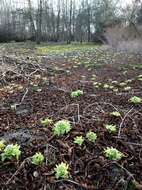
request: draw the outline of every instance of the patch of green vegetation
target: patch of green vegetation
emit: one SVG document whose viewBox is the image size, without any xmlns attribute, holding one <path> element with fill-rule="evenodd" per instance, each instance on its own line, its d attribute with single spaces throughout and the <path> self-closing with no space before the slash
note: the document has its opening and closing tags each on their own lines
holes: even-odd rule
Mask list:
<svg viewBox="0 0 142 190">
<path fill-rule="evenodd" d="M 126 88 L 125 86 L 123 90 L 126 91 L 130 91 L 132 88 L 130 86 L 126 86 Z"/>
<path fill-rule="evenodd" d="M 82 94 L 83 96 L 83 91 L 81 90 L 75 90 L 77 91 L 73 91 L 71 94 L 71 96 L 72 98 L 81 96 Z"/>
<path fill-rule="evenodd" d="M 56 173 L 55 175 L 57 179 L 61 178 L 65 179 L 69 177 L 69 170 L 68 172 L 69 168 L 69 165 L 65 163 L 61 162 L 63 163 L 56 165 L 56 168 L 54 169 Z"/>
<path fill-rule="evenodd" d="M 91 131 L 87 132 L 86 137 L 88 140 L 89 141 L 93 143 L 95 143 L 97 138 L 97 134 L 93 132 L 90 130 Z"/>
<path fill-rule="evenodd" d="M 121 67 L 122 70 L 127 69 L 133 69 L 133 70 L 137 69 L 141 70 L 142 69 L 142 65 L 140 64 L 125 64 L 122 66 Z"/>
<path fill-rule="evenodd" d="M 80 145 L 78 146 L 82 146 L 82 144 L 83 144 L 85 139 L 84 138 L 83 136 L 78 136 L 74 138 L 74 143 Z"/>
<path fill-rule="evenodd" d="M 120 90 L 118 88 L 114 88 L 113 91 L 113 92 L 117 92 L 116 93 Z"/>
<path fill-rule="evenodd" d="M 43 154 L 39 152 L 40 153 L 36 153 L 36 154 L 32 156 L 32 164 L 39 166 L 43 164 L 44 160 L 44 158 Z"/>
<path fill-rule="evenodd" d="M 6 145 L 5 144 L 5 140 L 0 140 L 0 151 L 1 153 L 4 149 Z"/>
<path fill-rule="evenodd" d="M 108 124 L 106 125 L 105 126 L 105 127 L 108 131 L 110 133 L 116 133 L 117 129 L 116 130 L 116 125 Z"/>
<path fill-rule="evenodd" d="M 21 156 L 20 146 L 16 144 L 15 145 L 11 144 L 9 145 L 7 145 L 3 151 L 3 153 L 1 155 L 2 162 L 3 161 L 7 160 L 6 159 L 10 160 L 14 159 L 19 160 L 20 154 Z"/>
<path fill-rule="evenodd" d="M 130 98 L 129 101 L 130 102 L 134 104 L 138 104 L 142 103 L 142 98 L 135 96 L 134 96 Z"/>
<path fill-rule="evenodd" d="M 67 45 L 53 45 L 41 46 L 37 46 L 37 53 L 40 54 L 48 54 L 46 53 L 53 54 L 58 54 L 62 53 L 75 52 L 73 51 L 77 52 L 82 51 L 93 50 L 97 49 L 98 46 L 96 46 L 92 44 L 71 44 Z"/>
<path fill-rule="evenodd" d="M 110 83 L 117 85 L 118 83 L 118 81 L 113 81 Z"/>
<path fill-rule="evenodd" d="M 107 147 L 104 151 L 105 156 L 111 160 L 117 161 L 121 160 L 124 155 L 122 154 L 124 153 L 122 153 L 115 148 L 111 147 L 112 148 Z"/>
<path fill-rule="evenodd" d="M 139 75 L 137 78 L 137 80 L 142 81 L 142 75 Z"/>
<path fill-rule="evenodd" d="M 127 83 L 126 82 L 122 82 L 118 85 L 121 87 L 123 87 L 127 85 Z"/>
<path fill-rule="evenodd" d="M 109 85 L 108 84 L 104 84 L 103 88 L 106 89 L 110 88 L 109 87 Z"/>
<path fill-rule="evenodd" d="M 46 127 L 53 123 L 53 120 L 48 118 L 44 119 L 41 119 L 40 121 L 43 126 Z"/>
<path fill-rule="evenodd" d="M 56 122 L 53 129 L 54 135 L 60 136 L 66 134 L 68 134 L 70 132 L 71 128 L 70 122 L 67 120 L 61 120 L 57 122 Z"/>
<path fill-rule="evenodd" d="M 94 74 L 93 74 L 91 78 L 92 81 L 96 81 L 97 76 Z"/>
<path fill-rule="evenodd" d="M 110 113 L 111 116 L 120 117 L 121 117 L 121 115 L 118 111 L 114 111 Z"/>
<path fill-rule="evenodd" d="M 133 79 L 129 79 L 124 82 L 126 83 L 130 83 L 134 80 Z"/>
</svg>

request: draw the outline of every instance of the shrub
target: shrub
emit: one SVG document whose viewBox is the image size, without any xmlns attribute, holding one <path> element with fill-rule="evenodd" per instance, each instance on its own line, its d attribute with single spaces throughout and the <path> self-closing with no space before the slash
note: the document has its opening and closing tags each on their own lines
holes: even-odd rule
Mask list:
<svg viewBox="0 0 142 190">
<path fill-rule="evenodd" d="M 95 142 L 97 138 L 97 137 L 96 133 L 95 133 L 91 131 L 90 131 L 86 134 L 86 138 L 91 142 L 95 143 Z"/>
<path fill-rule="evenodd" d="M 117 130 L 115 125 L 110 125 L 112 124 L 109 125 L 108 123 L 106 126 L 105 124 L 105 128 L 110 132 L 108 133 L 115 133 Z"/>
<path fill-rule="evenodd" d="M 43 126 L 47 126 L 51 124 L 52 124 L 53 120 L 52 122 L 52 119 L 47 118 L 45 119 L 41 119 L 40 121 Z"/>
<path fill-rule="evenodd" d="M 82 136 L 78 136 L 74 138 L 74 143 L 79 145 L 80 147 L 82 145 L 84 141 L 84 137 Z"/>
<path fill-rule="evenodd" d="M 111 160 L 117 161 L 121 159 L 123 157 L 123 153 L 122 153 L 116 149 L 112 147 L 111 148 L 107 147 L 104 151 L 105 156 Z"/>
<path fill-rule="evenodd" d="M 53 129 L 54 135 L 56 135 L 60 136 L 66 134 L 70 132 L 71 128 L 70 122 L 67 120 L 61 120 L 57 122 L 56 121 L 54 128 Z"/>
<path fill-rule="evenodd" d="M 79 90 L 75 90 L 77 91 L 73 91 L 71 94 L 71 96 L 72 98 L 81 96 L 82 94 L 83 96 L 83 91 Z"/>
<path fill-rule="evenodd" d="M 32 164 L 37 165 L 38 166 L 43 164 L 44 160 L 44 155 L 43 157 L 42 153 L 38 152 L 40 153 L 36 153 L 36 154 L 32 156 Z"/>
<path fill-rule="evenodd" d="M 20 146 L 16 144 L 15 145 L 11 144 L 12 145 L 7 145 L 4 150 L 2 154 L 1 153 L 2 159 L 3 162 L 5 159 L 11 160 L 14 159 L 19 160 L 20 154 L 21 156 Z"/>
<path fill-rule="evenodd" d="M 129 101 L 130 102 L 136 104 L 142 103 L 142 99 L 140 97 L 134 96 L 130 98 Z"/>
<path fill-rule="evenodd" d="M 56 168 L 54 169 L 56 173 L 55 175 L 57 179 L 60 178 L 64 178 L 64 179 L 69 177 L 69 173 L 68 168 L 69 170 L 69 165 L 65 163 L 61 162 L 63 163 L 56 165 Z"/>
</svg>

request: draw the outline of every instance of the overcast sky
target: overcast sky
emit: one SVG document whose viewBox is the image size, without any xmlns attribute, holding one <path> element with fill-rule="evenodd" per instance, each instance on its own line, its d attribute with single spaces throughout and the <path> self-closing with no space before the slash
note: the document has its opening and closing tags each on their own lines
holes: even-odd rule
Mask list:
<svg viewBox="0 0 142 190">
<path fill-rule="evenodd" d="M 132 0 L 121 0 L 122 4 L 126 4 L 124 5 L 128 4 L 131 4 L 132 2 Z"/>
<path fill-rule="evenodd" d="M 23 7 L 25 1 L 25 5 L 27 5 L 27 1 L 19 0 L 6 0 L 7 4 L 8 2 L 12 2 L 16 4 L 14 5 L 17 7 Z M 131 2 L 135 0 L 119 0 L 122 6 L 125 7 L 127 5 L 133 3 Z M 37 4 L 38 0 L 31 0 L 32 4 L 35 5 Z M 58 0 L 48 0 L 56 3 L 53 4 L 56 6 L 58 5 L 56 4 Z M 76 2 L 81 2 L 81 0 L 76 0 Z M 2 0 L 3 3 L 5 0 Z"/>
</svg>

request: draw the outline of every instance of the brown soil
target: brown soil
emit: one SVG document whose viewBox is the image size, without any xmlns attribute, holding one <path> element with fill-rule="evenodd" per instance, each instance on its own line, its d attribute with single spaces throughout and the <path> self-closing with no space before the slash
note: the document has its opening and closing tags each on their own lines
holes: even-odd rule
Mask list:
<svg viewBox="0 0 142 190">
<path fill-rule="evenodd" d="M 135 79 L 142 72 L 137 69 L 128 69 L 126 74 L 123 73 L 118 65 L 112 64 L 106 65 L 101 68 L 88 70 L 82 66 L 76 68 L 72 67 L 75 63 L 65 62 L 65 66 L 61 60 L 57 64 L 63 71 L 67 68 L 70 68 L 71 74 L 63 72 L 50 76 L 53 72 L 36 72 L 51 80 L 44 84 L 41 80 L 29 79 L 40 86 L 41 91 L 34 90 L 26 79 L 20 78 L 16 79 L 15 77 L 11 79 L 12 75 L 7 76 L 10 82 L 24 86 L 22 90 L 15 89 L 10 93 L 1 89 L 0 93 L 0 138 L 4 138 L 10 143 L 17 143 L 21 145 L 22 154 L 19 162 L 11 161 L 0 162 L 0 189 L 5 190 L 49 190 L 53 189 L 70 190 L 124 190 L 142 189 L 142 105 L 133 105 L 128 102 L 129 98 L 135 95 L 142 97 L 142 82 Z M 39 119 L 47 117 L 52 118 L 54 122 L 62 119 L 66 119 L 70 121 L 72 125 L 72 129 L 68 136 L 59 137 L 54 137 L 52 131 L 52 125 L 47 128 L 42 127 Z M 121 88 L 117 94 L 109 90 L 95 88 L 91 79 L 92 74 L 97 74 L 97 81 L 106 83 L 111 79 L 121 82 L 129 79 L 133 79 L 131 83 L 132 90 L 128 92 L 124 92 Z M 56 180 L 54 170 L 55 165 L 62 161 L 68 163 L 70 167 L 70 178 L 66 180 Z M 98 138 L 94 145 L 86 140 L 83 146 L 79 147 L 72 142 L 76 135 L 81 135 L 85 136 L 86 132 L 90 129 L 97 133 Z M 103 149 L 112 146 L 124 153 L 125 157 L 119 162 L 110 161 L 104 157 Z M 46 163 L 41 167 L 34 167 L 26 158 L 31 156 L 38 151 L 42 152 L 46 158 Z M 115 124 L 120 132 L 120 134 L 110 135 L 103 126 L 108 123 Z M 83 96 L 76 98 L 70 98 L 70 92 L 77 89 L 81 89 L 85 92 Z M 109 115 L 109 113 L 117 109 L 121 114 L 123 118 L 116 118 Z M 16 103 L 18 105 L 16 110 L 12 110 L 10 106 Z M 27 87 L 28 91 L 24 99 L 20 105 L 19 104 L 25 93 Z"/>
</svg>

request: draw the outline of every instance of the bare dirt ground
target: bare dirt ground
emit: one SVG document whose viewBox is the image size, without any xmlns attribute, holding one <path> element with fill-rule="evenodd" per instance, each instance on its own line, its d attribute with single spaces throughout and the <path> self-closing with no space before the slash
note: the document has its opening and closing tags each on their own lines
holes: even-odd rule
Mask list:
<svg viewBox="0 0 142 190">
<path fill-rule="evenodd" d="M 142 104 L 134 105 L 129 102 L 129 99 L 134 96 L 138 96 L 142 98 L 142 82 L 139 77 L 142 73 L 142 55 L 138 54 L 129 54 L 125 52 L 118 53 L 111 51 L 104 50 L 100 47 L 93 48 L 88 46 L 85 50 L 80 47 L 77 50 L 73 48 L 68 51 L 62 52 L 48 52 L 41 53 L 32 47 L 20 47 L 18 45 L 14 48 L 10 47 L 5 47 L 1 49 L 0 68 L 0 139 L 4 139 L 9 143 L 16 143 L 20 145 L 22 153 L 19 162 L 15 161 L 0 161 L 0 189 L 5 190 L 49 190 L 53 189 L 78 190 L 142 190 Z M 66 119 L 70 121 L 72 125 L 72 130 L 67 136 L 59 137 L 54 136 L 52 131 L 53 125 L 51 125 L 47 128 L 40 125 L 40 118 L 52 118 L 54 122 L 62 119 Z M 55 165 L 63 161 L 70 165 L 70 178 L 58 180 L 55 178 L 54 169 Z M 73 140 L 75 136 L 80 135 L 84 136 L 90 129 L 96 133 L 98 138 L 95 144 L 89 142 L 85 140 L 84 145 L 80 147 L 74 144 Z M 112 146 L 122 152 L 125 156 L 118 162 L 109 160 L 103 155 L 104 148 Z M 41 151 L 46 158 L 46 163 L 40 167 L 33 166 L 27 159 L 35 153 Z M 117 125 L 117 133 L 113 135 L 108 133 L 104 125 L 109 123 Z M 82 89 L 84 94 L 76 99 L 70 96 L 72 90 Z M 109 114 L 114 111 L 121 112 L 121 117 L 117 118 Z"/>
</svg>

